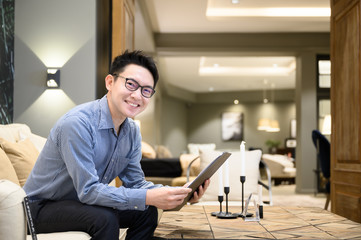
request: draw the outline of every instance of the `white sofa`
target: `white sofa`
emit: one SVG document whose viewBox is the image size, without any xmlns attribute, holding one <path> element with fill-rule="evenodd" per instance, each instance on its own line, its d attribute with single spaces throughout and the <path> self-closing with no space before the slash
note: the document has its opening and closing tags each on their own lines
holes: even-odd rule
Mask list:
<svg viewBox="0 0 361 240">
<path fill-rule="evenodd" d="M 294 183 L 296 175 L 296 169 L 294 163 L 294 159 L 289 157 L 285 155 L 275 154 L 263 154 L 262 156 L 262 160 L 266 163 L 269 168 L 271 173 L 272 179 L 273 180 L 275 185 L 281 184 L 282 182 L 293 183 Z"/>
<path fill-rule="evenodd" d="M 1 167 L 0 172 L 0 239 L 22 240 L 26 239 L 29 240 L 33 238 L 29 235 L 26 235 L 27 230 L 26 218 L 23 206 L 23 200 L 26 194 L 22 188 L 36 160 L 38 155 L 45 143 L 46 139 L 31 132 L 30 128 L 24 124 L 9 124 L 7 125 L 0 125 L 0 163 Z M 87 233 L 81 232 L 63 232 L 59 233 L 37 234 L 38 240 L 87 240 L 92 238 Z M 126 234 L 126 229 L 121 229 L 119 239 L 124 239 Z"/>
</svg>

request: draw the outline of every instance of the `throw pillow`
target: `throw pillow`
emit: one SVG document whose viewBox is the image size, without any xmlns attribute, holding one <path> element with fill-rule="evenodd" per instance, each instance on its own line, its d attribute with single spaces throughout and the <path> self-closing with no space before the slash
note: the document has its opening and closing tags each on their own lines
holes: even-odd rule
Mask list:
<svg viewBox="0 0 361 240">
<path fill-rule="evenodd" d="M 15 170 L 19 180 L 21 188 L 23 187 L 35 163 L 39 153 L 35 147 L 29 139 L 15 143 L 10 142 L 4 139 L 0 138 L 0 145 L 7 155 L 11 162 Z"/>
<path fill-rule="evenodd" d="M 47 140 L 47 139 L 38 135 L 30 133 L 30 134 L 24 131 L 20 130 L 19 133 L 19 138 L 21 142 L 27 138 L 31 139 L 30 140 L 34 145 L 38 151 L 40 153 L 42 150 Z"/>
<path fill-rule="evenodd" d="M 246 181 L 244 184 L 244 198 L 246 199 L 250 193 L 257 193 L 258 189 L 259 165 L 261 158 L 262 152 L 259 150 L 252 151 L 245 151 L 246 165 Z M 239 150 L 235 152 L 231 152 L 232 155 L 228 158 L 229 170 L 229 180 L 230 192 L 228 196 L 229 201 L 241 201 L 242 197 L 242 186 L 240 181 L 241 167 L 241 154 Z M 218 199 L 219 188 L 218 181 L 218 170 L 211 178 L 211 183 L 207 190 L 201 199 L 201 201 L 217 201 Z M 223 152 L 217 151 L 201 151 L 200 157 L 201 159 L 201 169 L 203 169 L 217 157 Z M 225 181 L 225 164 L 223 164 L 221 168 L 223 172 L 223 189 Z"/>
<path fill-rule="evenodd" d="M 151 146 L 147 143 L 143 141 L 142 140 L 141 146 L 142 144 L 142 157 L 145 158 L 149 158 L 154 159 L 156 157 L 156 153 L 152 146 Z"/>
<path fill-rule="evenodd" d="M 173 158 L 173 156 L 168 148 L 162 145 L 158 145 L 156 148 L 156 158 Z"/>
<path fill-rule="evenodd" d="M 9 180 L 18 185 L 20 185 L 18 178 L 10 160 L 1 147 L 0 149 L 0 167 L 1 165 L 0 172 L 0 179 L 5 179 Z"/>
<path fill-rule="evenodd" d="M 205 151 L 214 150 L 216 149 L 216 145 L 215 143 L 199 144 L 190 143 L 187 145 L 189 153 L 192 154 L 199 155 L 200 153 L 200 151 Z"/>
</svg>

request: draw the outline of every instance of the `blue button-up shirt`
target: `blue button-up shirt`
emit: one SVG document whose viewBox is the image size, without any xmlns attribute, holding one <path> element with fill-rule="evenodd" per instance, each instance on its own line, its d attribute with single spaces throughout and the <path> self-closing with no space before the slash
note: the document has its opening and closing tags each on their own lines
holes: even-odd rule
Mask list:
<svg viewBox="0 0 361 240">
<path fill-rule="evenodd" d="M 25 184 L 24 189 L 30 199 L 71 200 L 77 200 L 87 204 L 111 207 L 121 210 L 137 209 L 143 211 L 146 207 L 145 202 L 147 189 L 154 188 L 159 186 L 145 180 L 140 164 L 141 156 L 141 137 L 139 129 L 133 120 L 128 118 L 122 124 L 118 136 L 114 130 L 114 126 L 108 105 L 106 95 L 102 99 L 79 105 L 61 117 L 52 129 L 45 145 L 37 160 L 35 165 Z M 107 185 L 117 176 L 122 180 L 123 186 L 118 188 Z"/>
</svg>

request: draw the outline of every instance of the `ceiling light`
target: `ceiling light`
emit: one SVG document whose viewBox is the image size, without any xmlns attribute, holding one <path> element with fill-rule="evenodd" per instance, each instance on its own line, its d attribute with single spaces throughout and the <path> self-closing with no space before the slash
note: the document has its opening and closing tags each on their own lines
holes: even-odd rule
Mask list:
<svg viewBox="0 0 361 240">
<path fill-rule="evenodd" d="M 239 0 L 231 0 L 232 4 L 238 4 L 239 2 Z"/>
<path fill-rule="evenodd" d="M 206 16 L 211 17 L 331 17 L 331 12 L 330 8 L 319 8 L 293 7 L 285 8 L 287 7 L 279 8 L 221 8 L 212 8 L 208 7 L 207 9 Z"/>
<path fill-rule="evenodd" d="M 213 87 L 209 87 L 209 90 L 208 88 L 209 92 L 213 92 L 214 90 L 214 88 Z"/>
<path fill-rule="evenodd" d="M 239 104 L 239 100 L 235 99 L 234 102 L 235 105 L 238 105 Z"/>
</svg>

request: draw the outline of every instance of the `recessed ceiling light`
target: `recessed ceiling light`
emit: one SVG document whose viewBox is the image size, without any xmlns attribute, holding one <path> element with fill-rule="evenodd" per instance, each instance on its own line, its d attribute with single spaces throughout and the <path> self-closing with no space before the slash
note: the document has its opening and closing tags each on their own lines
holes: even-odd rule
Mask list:
<svg viewBox="0 0 361 240">
<path fill-rule="evenodd" d="M 213 92 L 214 90 L 214 88 L 213 87 L 209 87 L 209 92 Z"/>
<path fill-rule="evenodd" d="M 237 99 L 235 99 L 234 102 L 235 105 L 239 104 L 239 100 Z"/>
<path fill-rule="evenodd" d="M 231 0 L 232 4 L 238 4 L 239 2 L 239 0 Z"/>
</svg>

